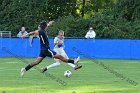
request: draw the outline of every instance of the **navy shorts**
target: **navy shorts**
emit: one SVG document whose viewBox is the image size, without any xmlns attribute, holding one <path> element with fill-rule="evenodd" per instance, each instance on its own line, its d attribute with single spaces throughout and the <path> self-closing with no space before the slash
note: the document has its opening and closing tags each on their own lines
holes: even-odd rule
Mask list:
<svg viewBox="0 0 140 93">
<path fill-rule="evenodd" d="M 54 57 L 55 54 L 56 56 L 56 52 L 52 51 L 49 49 L 47 50 L 41 50 L 39 56 L 40 57 L 46 58 L 44 57 L 48 56 L 46 57 L 52 57 L 50 58 Z"/>
</svg>

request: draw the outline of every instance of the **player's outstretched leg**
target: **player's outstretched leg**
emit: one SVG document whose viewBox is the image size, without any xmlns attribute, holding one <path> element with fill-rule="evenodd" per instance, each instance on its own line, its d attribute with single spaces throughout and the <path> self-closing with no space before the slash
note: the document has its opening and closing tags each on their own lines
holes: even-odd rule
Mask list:
<svg viewBox="0 0 140 93">
<path fill-rule="evenodd" d="M 55 59 L 55 63 L 51 64 L 52 65 L 46 66 L 46 67 L 42 69 L 41 73 L 43 73 L 49 69 L 53 67 L 59 66 L 60 64 L 59 60 L 60 61 L 59 59 Z"/>
<path fill-rule="evenodd" d="M 81 65 L 77 65 L 69 63 L 66 63 L 73 68 L 75 70 L 82 68 L 82 66 Z"/>
<path fill-rule="evenodd" d="M 54 58 L 59 59 L 64 62 L 74 64 L 78 64 L 78 63 L 80 59 L 80 57 L 78 57 L 78 58 L 74 60 L 68 59 L 60 55 L 56 54 L 54 57 Z M 41 73 L 43 73 L 49 69 L 46 67 L 42 69 Z M 83 66 L 75 66 L 74 70 L 75 69 L 76 70 L 82 67 Z"/>
<path fill-rule="evenodd" d="M 82 65 L 76 65 L 74 68 L 74 70 L 78 70 L 78 69 L 82 68 Z"/>
<path fill-rule="evenodd" d="M 74 60 L 68 59 L 58 54 L 57 54 L 53 56 L 55 57 L 53 58 L 59 59 L 64 62 L 69 63 L 76 64 L 74 65 L 78 64 L 78 63 L 80 59 L 79 55 L 78 58 Z"/>
<path fill-rule="evenodd" d="M 66 63 L 75 70 L 82 68 L 82 66 L 77 65 L 70 63 Z M 67 55 L 64 50 L 61 50 L 62 53 L 61 53 L 63 57 L 64 57 L 68 59 L 69 59 Z"/>
<path fill-rule="evenodd" d="M 39 64 L 44 58 L 42 57 L 38 57 L 37 60 L 28 65 L 24 68 L 21 69 L 20 76 L 23 77 L 26 71 L 27 71 L 33 67 L 34 66 Z"/>
</svg>

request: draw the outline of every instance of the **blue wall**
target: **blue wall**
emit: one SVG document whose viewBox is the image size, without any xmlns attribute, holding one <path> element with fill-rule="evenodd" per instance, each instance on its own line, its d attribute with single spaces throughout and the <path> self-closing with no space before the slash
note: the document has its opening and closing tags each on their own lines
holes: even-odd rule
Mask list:
<svg viewBox="0 0 140 93">
<path fill-rule="evenodd" d="M 76 49 L 76 51 L 79 51 L 84 54 L 84 56 L 82 54 L 81 57 L 82 57 L 88 56 L 96 58 L 114 58 L 131 59 L 140 59 L 140 40 L 118 40 L 114 39 L 110 40 L 104 40 L 96 39 L 98 40 L 84 39 L 65 39 L 65 50 L 69 57 L 77 57 L 79 54 L 79 52 L 78 53 L 73 50 L 74 49 Z M 0 56 L 3 57 L 11 56 L 11 55 L 7 53 L 3 50 L 2 51 L 2 47 L 5 47 L 14 53 L 20 56 L 31 57 L 37 57 L 39 53 L 39 39 L 37 38 L 34 39 L 33 43 L 33 47 L 30 47 L 29 44 L 29 39 L 27 38 L 23 39 L 17 38 L 0 38 Z M 50 39 L 50 44 L 52 50 L 53 48 L 53 39 Z"/>
</svg>

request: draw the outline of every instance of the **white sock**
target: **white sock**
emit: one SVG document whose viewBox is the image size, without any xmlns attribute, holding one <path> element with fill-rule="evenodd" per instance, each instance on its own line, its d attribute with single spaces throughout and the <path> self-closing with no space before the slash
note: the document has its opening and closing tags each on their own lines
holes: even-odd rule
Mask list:
<svg viewBox="0 0 140 93">
<path fill-rule="evenodd" d="M 75 67 L 75 65 L 71 63 L 66 63 L 73 68 Z"/>
<path fill-rule="evenodd" d="M 47 69 L 58 66 L 60 65 L 60 62 L 57 62 L 52 64 L 48 66 L 47 65 Z"/>
</svg>

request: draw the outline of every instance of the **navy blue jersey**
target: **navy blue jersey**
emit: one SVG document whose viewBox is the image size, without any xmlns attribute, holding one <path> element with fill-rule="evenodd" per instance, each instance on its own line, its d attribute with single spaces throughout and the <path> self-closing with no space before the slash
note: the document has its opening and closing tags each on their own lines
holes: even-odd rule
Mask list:
<svg viewBox="0 0 140 93">
<path fill-rule="evenodd" d="M 50 49 L 49 44 L 48 36 L 46 31 L 41 29 L 37 32 L 39 32 L 40 42 L 40 50 L 43 51 Z"/>
</svg>

